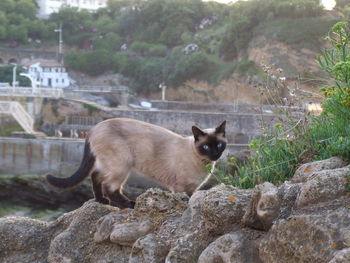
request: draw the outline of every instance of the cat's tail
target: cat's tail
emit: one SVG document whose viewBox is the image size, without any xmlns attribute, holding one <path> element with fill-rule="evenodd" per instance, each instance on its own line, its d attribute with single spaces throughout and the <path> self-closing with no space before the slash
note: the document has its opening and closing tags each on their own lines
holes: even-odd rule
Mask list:
<svg viewBox="0 0 350 263">
<path fill-rule="evenodd" d="M 67 188 L 75 186 L 81 182 L 89 175 L 94 165 L 95 161 L 95 157 L 91 151 L 90 148 L 90 144 L 88 140 L 89 139 L 86 139 L 85 144 L 83 158 L 79 168 L 78 169 L 73 175 L 67 178 L 62 178 L 56 177 L 50 174 L 46 175 L 46 179 L 48 183 L 55 187 L 60 188 Z"/>
</svg>

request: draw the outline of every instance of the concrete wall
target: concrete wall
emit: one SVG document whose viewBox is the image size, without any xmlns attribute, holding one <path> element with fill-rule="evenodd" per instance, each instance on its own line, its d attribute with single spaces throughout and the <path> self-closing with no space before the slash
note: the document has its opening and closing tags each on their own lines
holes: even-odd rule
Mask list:
<svg viewBox="0 0 350 263">
<path fill-rule="evenodd" d="M 49 172 L 53 172 L 56 174 L 69 174 L 75 170 L 80 162 L 83 152 L 84 140 L 59 139 L 33 139 L 11 138 L 6 138 L 2 137 L 0 140 L 0 174 L 45 174 Z"/>
<path fill-rule="evenodd" d="M 282 110 L 297 111 L 301 112 L 305 110 L 304 108 L 300 107 L 294 107 L 280 106 L 268 105 L 246 104 L 219 103 L 209 103 L 197 102 L 177 101 L 173 101 L 151 100 L 152 107 L 162 110 L 172 110 L 201 111 L 221 112 L 232 113 L 251 113 L 255 114 L 266 113 L 278 113 L 282 111 Z"/>
<path fill-rule="evenodd" d="M 0 137 L 0 174 L 12 174 L 16 175 L 21 174 L 46 174 L 51 172 L 57 175 L 67 176 L 72 174 L 78 167 L 81 161 L 84 145 L 84 140 L 62 139 L 33 139 L 11 138 Z M 234 154 L 248 148 L 246 145 L 230 145 L 224 155 L 230 154 Z"/>
<path fill-rule="evenodd" d="M 124 117 L 131 118 L 147 122 L 164 127 L 183 135 L 190 135 L 192 125 L 197 125 L 202 129 L 217 127 L 222 121 L 226 120 L 227 122 L 226 131 L 229 143 L 236 144 L 247 144 L 253 139 L 261 135 L 263 124 L 271 125 L 279 121 L 278 118 L 281 116 L 270 114 L 265 115 L 263 114 L 241 114 L 237 113 L 233 114 L 225 113 L 199 112 L 177 111 L 169 111 L 161 110 L 157 111 L 133 110 L 115 110 L 109 113 L 115 117 Z"/>
</svg>

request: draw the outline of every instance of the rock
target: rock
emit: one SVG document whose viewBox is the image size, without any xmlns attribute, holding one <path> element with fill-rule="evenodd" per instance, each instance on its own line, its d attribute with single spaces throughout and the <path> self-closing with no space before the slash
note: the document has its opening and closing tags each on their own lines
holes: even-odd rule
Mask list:
<svg viewBox="0 0 350 263">
<path fill-rule="evenodd" d="M 94 241 L 98 243 L 101 242 L 109 240 L 111 234 L 113 230 L 114 225 L 116 221 L 119 221 L 119 218 L 123 216 L 123 213 L 120 213 L 116 214 L 109 214 L 100 218 L 97 222 L 96 225 L 96 229 L 97 229 L 94 235 Z"/>
<path fill-rule="evenodd" d="M 292 184 L 291 182 L 287 181 L 286 181 L 279 187 L 278 188 L 278 195 L 281 196 L 281 200 L 280 209 L 278 217 L 278 219 L 286 219 L 292 213 L 295 206 L 296 200 L 300 193 L 301 188 L 303 184 L 304 183 L 298 183 Z"/>
<path fill-rule="evenodd" d="M 53 238 L 49 249 L 48 260 L 49 263 L 83 262 L 89 263 L 100 262 L 128 262 L 126 255 L 130 249 L 121 247 L 115 244 L 106 242 L 102 243 L 98 243 L 94 242 L 94 234 L 96 230 L 96 224 L 99 218 L 110 213 L 118 213 L 120 209 L 95 202 L 91 200 L 87 202 L 80 208 L 70 213 L 72 218 L 66 227 L 63 227 L 60 232 Z M 61 217 L 58 221 L 52 224 L 57 224 L 62 219 Z"/>
<path fill-rule="evenodd" d="M 350 230 L 350 210 L 347 205 L 343 205 L 333 210 L 331 204 L 328 209 L 324 206 L 318 207 L 313 210 L 305 210 L 302 214 L 293 216 L 275 223 L 267 234 L 262 240 L 259 247 L 259 254 L 263 262 L 270 263 L 282 263 L 307 262 L 328 263 L 333 257 L 338 250 L 343 248 L 348 240 L 341 234 Z"/>
<path fill-rule="evenodd" d="M 242 217 L 245 211 L 245 208 L 249 201 L 251 194 L 251 190 L 243 190 L 230 186 L 220 185 L 206 191 L 198 191 L 193 194 L 189 201 L 188 207 L 181 217 L 181 222 L 180 226 L 174 233 L 177 238 L 171 243 L 171 248 L 166 258 L 166 262 L 173 263 L 177 262 L 196 263 L 202 251 L 220 234 L 226 233 L 239 228 Z"/>
<path fill-rule="evenodd" d="M 333 157 L 328 159 L 304 164 L 299 167 L 296 171 L 292 179 L 291 180 L 293 183 L 306 182 L 310 176 L 317 172 L 325 170 L 330 170 L 344 167 L 346 164 L 341 158 L 337 157 Z"/>
<path fill-rule="evenodd" d="M 188 196 L 184 193 L 173 193 L 159 189 L 155 188 L 149 189 L 143 194 L 137 198 L 135 206 L 135 213 L 142 213 L 150 215 L 154 214 L 163 213 L 169 213 L 175 211 L 175 210 L 182 211 L 187 208 Z"/>
<path fill-rule="evenodd" d="M 132 246 L 135 241 L 141 237 L 145 236 L 149 233 L 154 229 L 154 224 L 149 220 L 145 220 L 147 221 L 128 223 L 118 224 L 114 224 L 112 232 L 110 236 L 110 240 L 114 243 L 116 243 L 123 246 Z"/>
<path fill-rule="evenodd" d="M 156 234 L 152 233 L 142 238 L 138 239 L 134 244 L 131 251 L 129 263 L 138 263 L 142 262 L 153 263 L 163 263 L 167 254 L 169 250 L 165 240 L 157 238 Z"/>
<path fill-rule="evenodd" d="M 186 194 L 169 192 L 158 189 L 150 189 L 136 199 L 135 209 L 122 210 L 90 200 L 77 210 L 67 213 L 50 223 L 18 217 L 9 217 L 0 219 L 0 262 L 13 263 L 64 263 L 68 262 L 101 263 L 115 262 L 122 263 L 204 263 L 225 262 L 274 263 L 314 262 L 321 263 L 341 263 L 350 262 L 350 198 L 345 194 L 350 166 L 313 172 L 306 176 L 301 176 L 301 183 L 285 182 L 278 187 L 268 183 L 261 184 L 250 190 L 243 190 L 231 186 L 219 185 L 211 189 L 195 192 L 189 200 Z"/>
<path fill-rule="evenodd" d="M 350 169 L 347 167 L 332 170 L 328 170 L 322 171 L 313 175 L 312 179 L 310 179 L 305 183 L 301 186 L 301 191 L 296 201 L 298 208 L 308 205 L 331 200 L 335 199 L 342 196 L 346 193 L 346 188 L 347 182 L 346 177 L 349 173 Z"/>
<path fill-rule="evenodd" d="M 255 187 L 250 202 L 242 220 L 245 225 L 257 229 L 268 230 L 272 225 L 274 220 L 278 217 L 280 209 L 281 198 L 278 194 L 278 190 L 277 187 L 270 183 L 266 182 Z"/>
<path fill-rule="evenodd" d="M 165 263 L 184 263 L 182 262 L 191 263 L 196 263 L 198 258 L 200 254 L 206 247 L 210 242 L 212 238 L 200 227 L 198 229 L 191 232 L 188 232 L 177 239 L 172 247 L 169 252 L 166 258 Z"/>
<path fill-rule="evenodd" d="M 221 234 L 230 232 L 234 230 L 239 225 L 244 214 L 247 206 L 250 200 L 252 194 L 252 190 L 245 190 L 239 189 L 234 187 L 221 184 L 207 191 L 204 197 L 200 202 L 200 212 L 208 230 L 214 234 Z"/>
<path fill-rule="evenodd" d="M 258 244 L 257 240 L 251 240 L 245 232 L 241 231 L 237 231 L 237 232 L 226 234 L 220 237 L 210 244 L 201 254 L 198 260 L 198 263 L 211 263 L 215 262 L 230 263 L 260 263 L 261 261 L 258 254 Z M 260 236 L 259 234 L 256 236 Z"/>
<path fill-rule="evenodd" d="M 34 262 L 39 263 L 46 263 L 47 256 L 51 238 L 53 237 L 54 231 L 48 227 L 48 223 L 42 221 L 19 217 L 6 217 L 0 219 L 0 262 L 13 263 L 30 263 Z"/>
<path fill-rule="evenodd" d="M 350 248 L 345 248 L 335 253 L 335 255 L 332 260 L 327 263 L 349 263 L 350 261 Z"/>
</svg>

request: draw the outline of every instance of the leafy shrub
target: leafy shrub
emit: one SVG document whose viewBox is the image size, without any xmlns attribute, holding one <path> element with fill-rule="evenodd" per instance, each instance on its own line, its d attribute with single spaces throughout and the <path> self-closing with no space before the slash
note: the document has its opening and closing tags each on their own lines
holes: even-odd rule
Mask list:
<svg viewBox="0 0 350 263">
<path fill-rule="evenodd" d="M 132 43 L 129 48 L 131 51 L 140 52 L 142 54 L 146 53 L 147 51 L 148 53 L 149 47 L 150 44 L 143 42 L 136 41 Z"/>
<path fill-rule="evenodd" d="M 339 156 L 346 160 L 350 160 L 350 52 L 350 31 L 346 22 L 341 22 L 332 27 L 332 31 L 327 39 L 331 42 L 332 48 L 324 51 L 323 55 L 318 59 L 322 69 L 329 73 L 332 78 L 333 85 L 328 86 L 323 89 L 325 93 L 326 97 L 323 103 L 323 110 L 322 114 L 311 119 L 310 124 L 308 119 L 301 117 L 297 122 L 291 114 L 287 120 L 264 133 L 260 139 L 252 141 L 250 145 L 252 155 L 244 165 L 238 167 L 238 171 L 235 175 L 231 175 L 219 172 L 219 179 L 244 188 L 248 188 L 252 187 L 256 184 L 266 181 L 279 184 L 293 176 L 294 173 L 299 164 L 309 161 L 323 159 L 335 156 Z"/>
<path fill-rule="evenodd" d="M 254 29 L 254 34 L 264 35 L 267 39 L 271 38 L 275 38 L 278 40 L 288 44 L 295 48 L 308 48 L 314 50 L 319 51 L 321 37 L 327 34 L 328 30 L 332 25 L 338 21 L 338 19 L 325 16 L 320 17 L 311 17 L 296 19 L 287 18 L 279 19 L 272 21 L 263 22 L 259 26 Z"/>
<path fill-rule="evenodd" d="M 151 56 L 165 56 L 167 51 L 167 47 L 163 45 L 159 44 L 155 45 L 151 45 L 148 50 L 148 51 Z"/>
<path fill-rule="evenodd" d="M 92 76 L 95 76 L 103 73 L 107 71 L 112 67 L 113 63 L 113 58 L 107 50 L 95 50 L 93 51 L 80 51 L 72 52 L 68 53 L 65 57 L 66 62 L 69 67 L 73 69 L 82 71 Z"/>
<path fill-rule="evenodd" d="M 167 47 L 163 45 L 159 44 L 151 44 L 143 42 L 138 41 L 134 41 L 130 46 L 129 49 L 132 51 L 137 52 L 144 55 L 158 56 L 162 56 L 166 55 Z"/>
</svg>

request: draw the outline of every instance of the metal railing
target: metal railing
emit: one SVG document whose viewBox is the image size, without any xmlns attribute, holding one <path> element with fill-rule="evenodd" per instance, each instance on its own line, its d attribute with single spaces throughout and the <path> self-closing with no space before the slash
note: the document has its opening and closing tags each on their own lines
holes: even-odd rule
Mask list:
<svg viewBox="0 0 350 263">
<path fill-rule="evenodd" d="M 29 115 L 20 103 L 15 101 L 11 102 L 5 101 L 0 101 L 0 113 L 3 114 L 7 114 L 12 115 L 15 119 L 20 125 L 27 133 L 34 133 L 34 122 L 33 118 Z"/>
<path fill-rule="evenodd" d="M 65 93 L 66 91 L 81 92 L 109 92 L 118 91 L 125 92 L 129 92 L 129 90 L 127 87 L 123 86 L 116 87 L 114 86 L 81 86 L 77 87 L 73 86 L 65 89 Z"/>
<path fill-rule="evenodd" d="M 24 87 L 15 87 L 17 88 L 9 87 L 0 87 L 0 96 L 13 96 L 17 97 L 21 96 L 30 97 L 51 97 L 58 98 L 63 97 L 63 90 L 59 88 L 36 88 L 36 89 Z"/>
</svg>

